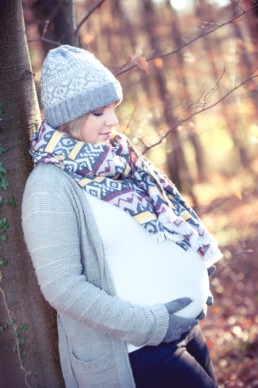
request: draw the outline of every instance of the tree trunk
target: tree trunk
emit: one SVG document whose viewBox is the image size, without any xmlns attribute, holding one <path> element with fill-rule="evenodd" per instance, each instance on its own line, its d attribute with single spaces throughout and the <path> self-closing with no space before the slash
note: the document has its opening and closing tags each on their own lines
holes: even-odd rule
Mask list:
<svg viewBox="0 0 258 388">
<path fill-rule="evenodd" d="M 167 137 L 166 147 L 167 151 L 167 163 L 169 174 L 173 181 L 180 190 L 185 189 L 185 183 L 191 181 L 186 162 L 179 134 L 177 130 L 173 130 Z M 159 95 L 160 98 L 163 102 L 163 108 L 164 120 L 168 128 L 173 127 L 176 122 L 176 119 L 173 114 L 173 104 L 172 97 L 167 88 L 166 84 L 165 75 L 160 70 L 153 66 L 154 77 Z M 155 15 L 152 2 L 151 0 L 144 0 L 143 4 L 145 29 L 147 31 L 152 51 L 156 54 L 160 52 L 158 40 L 155 35 Z"/>
<path fill-rule="evenodd" d="M 250 169 L 250 162 L 247 148 L 246 148 L 238 134 L 238 122 L 232 114 L 229 114 L 226 102 L 225 100 L 222 100 L 220 104 L 221 109 L 229 135 L 235 147 L 235 150 L 238 155 L 240 164 L 246 169 Z M 201 40 L 205 50 L 210 60 L 209 61 L 211 69 L 212 76 L 215 82 L 220 79 L 220 74 L 217 67 L 216 54 L 214 46 L 218 50 L 220 46 L 220 41 L 216 37 L 216 36 L 212 39 L 208 36 Z M 196 13 L 200 20 L 206 20 L 204 16 L 210 14 L 205 0 L 199 0 L 196 6 Z M 223 97 L 223 93 L 219 87 L 217 91 L 220 99 L 224 98 Z"/>
<path fill-rule="evenodd" d="M 195 130 L 195 125 L 193 125 L 188 127 L 188 131 L 187 136 L 192 145 L 194 151 L 195 159 L 197 170 L 197 178 L 200 183 L 206 180 L 206 176 L 204 154 L 202 146 L 198 135 Z M 182 86 L 183 91 L 182 96 L 184 101 L 191 101 L 191 97 L 188 91 L 188 83 L 186 78 L 185 63 L 183 54 L 181 50 L 176 53 L 177 65 L 175 68 L 175 72 L 177 72 L 177 77 L 179 82 Z M 166 4 L 168 9 L 171 14 L 171 36 L 175 43 L 175 47 L 178 48 L 182 45 L 182 40 L 180 32 L 178 17 L 177 13 L 169 0 L 167 0 Z M 190 116 L 192 112 L 192 109 L 188 107 L 186 109 L 182 108 L 184 112 L 184 116 Z M 190 121 L 194 124 L 194 118 Z"/>
<path fill-rule="evenodd" d="M 142 31 L 138 31 L 135 25 L 131 22 L 122 6 L 121 5 L 121 1 L 116 0 L 116 4 L 117 6 L 116 10 L 117 16 L 120 21 L 120 28 L 121 34 L 123 38 L 122 41 L 125 46 L 127 39 L 128 41 L 131 55 L 137 53 L 137 36 L 141 35 Z M 141 87 L 145 92 L 146 96 L 151 96 L 151 92 L 152 93 L 148 77 L 145 72 L 141 71 L 139 74 L 140 83 Z M 141 7 L 140 1 L 138 5 L 140 9 Z M 140 14 L 141 9 L 137 10 Z"/>
<path fill-rule="evenodd" d="M 247 9 L 251 8 L 252 7 L 256 7 L 250 12 L 246 15 L 246 21 L 247 21 L 246 25 L 250 32 L 252 41 L 256 49 L 256 53 L 257 53 L 258 39 L 258 13 L 257 0 L 244 0 L 244 4 Z M 257 60 L 257 54 L 256 56 L 256 62 Z"/>
<path fill-rule="evenodd" d="M 0 153 L 1 162 L 0 167 L 0 240 L 1 246 L 0 259 L 0 382 L 1 387 L 19 388 L 37 386 L 52 388 L 63 387 L 63 380 L 60 372 L 56 342 L 55 314 L 41 295 L 24 241 L 21 225 L 21 204 L 25 181 L 32 166 L 28 152 L 29 144 L 29 134 L 36 130 L 40 121 L 40 117 L 25 35 L 22 10 L 22 0 L 1 0 L 0 5 Z"/>
<path fill-rule="evenodd" d="M 33 16 L 31 21 L 37 24 L 43 47 L 46 54 L 51 49 L 61 44 L 68 44 L 74 46 L 79 46 L 79 37 L 74 34 L 76 26 L 73 0 L 24 0 L 24 6 L 29 10 L 30 19 L 32 14 Z M 26 11 L 25 14 L 25 21 L 27 25 L 26 16 Z"/>
<path fill-rule="evenodd" d="M 250 77 L 256 69 L 257 63 L 255 63 L 255 57 L 252 61 L 252 56 L 246 47 L 246 39 L 239 24 L 237 23 L 232 23 L 232 27 L 234 31 L 237 42 L 241 45 L 238 49 L 239 67 L 238 65 L 239 72 L 243 79 Z M 254 80 L 245 85 L 246 91 L 249 95 L 255 111 L 254 117 L 256 118 L 258 112 L 257 89 L 257 85 L 255 80 Z M 237 3 L 231 0 L 231 8 L 233 16 L 236 16 L 239 11 L 239 7 Z"/>
</svg>

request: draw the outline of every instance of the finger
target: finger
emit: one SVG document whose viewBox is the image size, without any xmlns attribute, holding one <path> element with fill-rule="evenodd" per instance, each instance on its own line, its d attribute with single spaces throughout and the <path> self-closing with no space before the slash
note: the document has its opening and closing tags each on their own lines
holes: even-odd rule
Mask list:
<svg viewBox="0 0 258 388">
<path fill-rule="evenodd" d="M 214 300 L 213 296 L 210 295 L 207 299 L 206 303 L 208 306 L 212 306 L 214 304 Z"/>
<path fill-rule="evenodd" d="M 165 304 L 166 307 L 169 313 L 173 314 L 173 313 L 177 312 L 182 309 L 189 305 L 189 304 L 193 302 L 193 300 L 192 299 L 188 297 L 186 297 L 182 298 L 176 299 L 172 301 Z"/>
<path fill-rule="evenodd" d="M 213 265 L 211 266 L 207 269 L 208 275 L 209 277 L 213 275 L 216 269 L 216 267 L 217 266 Z"/>
<path fill-rule="evenodd" d="M 177 324 L 180 329 L 181 333 L 183 333 L 189 331 L 198 324 L 198 320 L 196 319 L 187 318 L 177 317 L 175 315 Z"/>
<path fill-rule="evenodd" d="M 206 315 L 203 310 L 197 317 L 196 319 L 198 320 L 202 320 L 205 319 Z"/>
</svg>

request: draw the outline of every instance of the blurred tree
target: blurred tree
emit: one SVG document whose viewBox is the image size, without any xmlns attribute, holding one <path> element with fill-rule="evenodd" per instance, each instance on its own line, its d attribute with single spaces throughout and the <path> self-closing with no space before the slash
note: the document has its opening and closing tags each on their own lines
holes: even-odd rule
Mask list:
<svg viewBox="0 0 258 388">
<path fill-rule="evenodd" d="M 59 368 L 55 337 L 55 319 L 53 312 L 40 294 L 30 259 L 24 242 L 21 224 L 21 204 L 25 181 L 32 166 L 28 152 L 29 144 L 29 134 L 37 129 L 40 119 L 38 106 L 25 34 L 21 0 L 1 0 L 0 5 L 0 154 L 1 158 L 0 169 L 0 238 L 1 244 L 0 277 L 0 371 L 1 387 L 24 387 L 41 386 L 57 388 L 63 385 Z"/>
<path fill-rule="evenodd" d="M 256 54 L 257 54 L 258 38 L 258 1 L 256 0 L 244 0 L 244 4 L 245 4 L 247 9 L 253 8 L 252 12 L 248 13 L 247 18 L 247 28 L 249 29 L 252 39 L 253 43 L 256 48 Z M 256 56 L 256 61 L 257 59 L 257 55 Z"/>
<path fill-rule="evenodd" d="M 184 189 L 189 192 L 189 184 L 191 187 L 192 181 L 188 169 L 180 138 L 179 132 L 176 130 L 172 130 L 166 138 L 167 161 L 168 171 L 169 175 L 179 189 Z M 172 96 L 167 87 L 165 76 L 165 70 L 161 71 L 158 67 L 153 66 L 153 81 L 155 82 L 159 95 L 160 100 L 163 102 L 163 109 L 164 121 L 168 130 L 176 124 L 177 120 L 174 116 L 173 111 L 173 103 Z M 156 54 L 162 53 L 159 47 L 159 42 L 155 33 L 156 21 L 156 17 L 152 0 L 143 0 L 143 19 L 148 37 L 151 51 Z M 189 193 L 193 196 L 193 192 Z"/>
<path fill-rule="evenodd" d="M 60 44 L 68 44 L 78 46 L 79 44 L 79 37 L 74 33 L 76 28 L 75 22 L 74 7 L 73 0 L 23 0 L 25 18 L 25 22 L 27 21 L 26 14 L 26 9 L 29 9 L 34 15 L 33 21 L 29 21 L 37 24 L 44 49 L 45 53 L 46 53 L 52 48 Z"/>
<path fill-rule="evenodd" d="M 250 168 L 250 164 L 248 152 L 243 141 L 239 135 L 239 124 L 237 120 L 236 121 L 236 116 L 231 114 L 228 108 L 226 101 L 222 99 L 223 95 L 222 87 L 221 89 L 219 84 L 216 93 L 218 94 L 218 98 L 223 100 L 220 103 L 220 107 L 223 119 L 224 119 L 228 133 L 231 138 L 234 145 L 234 150 L 238 155 L 240 163 L 243 167 L 248 169 Z M 206 36 L 202 41 L 203 46 L 205 51 L 205 55 L 209 64 L 211 71 L 211 75 L 214 80 L 215 84 L 218 82 L 222 82 L 221 77 L 221 71 L 223 71 L 223 68 L 219 70 L 218 67 L 218 63 L 223 63 L 222 55 L 223 51 L 220 40 L 214 35 L 211 39 L 210 36 Z M 209 23 L 214 23 L 215 21 L 212 17 L 210 6 L 206 0 L 196 0 L 196 13 L 200 21 L 200 24 L 204 22 Z M 217 61 L 218 57 L 220 57 L 220 61 Z M 240 129 L 241 133 L 243 131 Z"/>
<path fill-rule="evenodd" d="M 193 113 L 191 107 L 191 103 L 192 98 L 188 90 L 188 84 L 186 76 L 186 70 L 184 58 L 182 50 L 178 50 L 176 54 L 176 63 L 175 69 L 177 76 L 178 81 L 181 86 L 182 96 L 183 102 L 181 107 L 183 112 L 183 116 L 189 116 Z M 204 155 L 201 143 L 200 142 L 193 119 L 191 121 L 191 125 L 188 126 L 187 133 L 188 138 L 190 141 L 194 150 L 194 155 L 197 168 L 197 176 L 199 181 L 204 181 L 206 176 L 205 168 Z M 182 40 L 177 13 L 174 7 L 173 8 L 170 0 L 166 0 L 167 9 L 169 10 L 169 14 L 171 19 L 171 36 L 175 43 L 175 47 L 180 48 L 182 44 Z"/>
<path fill-rule="evenodd" d="M 254 73 L 255 67 L 254 61 L 252 59 L 252 54 L 253 48 L 249 49 L 250 45 L 248 45 L 247 37 L 244 33 L 238 21 L 234 21 L 231 25 L 233 29 L 237 44 L 238 50 L 239 65 L 238 70 L 243 79 L 248 77 Z M 251 100 L 254 107 L 255 116 L 257 117 L 258 113 L 258 105 L 257 94 L 258 92 L 255 80 L 251 81 L 245 87 L 247 93 L 250 94 Z M 237 15 L 239 11 L 239 6 L 237 2 L 233 0 L 231 0 L 231 8 L 233 16 Z M 253 15 L 254 15 L 255 10 L 252 11 Z M 258 9 L 258 4 L 256 1 L 256 3 Z M 249 41 L 249 35 L 248 38 Z"/>
<path fill-rule="evenodd" d="M 116 14 L 120 22 L 120 30 L 116 33 L 120 33 L 123 38 L 122 40 L 123 44 L 122 50 L 120 52 L 120 56 L 126 48 L 128 53 L 129 52 L 131 56 L 137 55 L 138 49 L 138 45 L 137 36 L 138 32 L 137 27 L 133 26 L 125 11 L 125 10 L 122 6 L 121 0 L 116 0 Z M 146 72 L 140 72 L 139 74 L 140 82 L 144 91 L 147 96 L 151 96 L 151 92 L 150 83 Z M 141 3 L 137 5 L 141 8 Z M 128 41 L 127 46 L 125 45 Z M 113 38 L 117 38 L 117 36 Z M 140 8 L 139 11 L 140 14 Z"/>
<path fill-rule="evenodd" d="M 106 9 L 105 13 L 100 15 L 103 21 L 103 36 L 106 36 L 108 50 L 112 57 L 112 63 L 119 64 L 119 59 L 123 50 L 125 44 L 122 40 L 117 38 L 121 32 L 121 25 L 123 21 L 120 19 L 121 13 L 119 9 L 119 5 L 120 1 L 118 0 L 114 0 L 111 2 L 107 3 Z"/>
</svg>

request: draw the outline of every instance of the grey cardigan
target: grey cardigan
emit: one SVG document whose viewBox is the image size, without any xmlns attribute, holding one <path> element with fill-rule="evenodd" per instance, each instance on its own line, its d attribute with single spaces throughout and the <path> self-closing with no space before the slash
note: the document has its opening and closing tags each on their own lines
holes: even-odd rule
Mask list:
<svg viewBox="0 0 258 388">
<path fill-rule="evenodd" d="M 150 345 L 158 345 L 165 337 L 168 326 L 168 312 L 162 304 L 149 307 L 134 305 L 117 297 L 104 253 L 101 239 L 90 207 L 82 190 L 69 175 L 54 165 L 39 164 L 32 172 L 27 181 L 23 197 L 22 214 L 22 223 L 26 243 L 31 256 L 40 288 L 45 298 L 57 311 L 60 359 L 66 388 L 103 387 L 117 387 L 130 388 L 135 386 L 126 346 L 126 342 L 139 346 Z"/>
</svg>

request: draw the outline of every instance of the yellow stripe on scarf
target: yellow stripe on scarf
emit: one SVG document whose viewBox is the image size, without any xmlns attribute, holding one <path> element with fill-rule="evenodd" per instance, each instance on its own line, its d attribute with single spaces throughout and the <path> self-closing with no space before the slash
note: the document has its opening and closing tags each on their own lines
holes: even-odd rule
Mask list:
<svg viewBox="0 0 258 388">
<path fill-rule="evenodd" d="M 100 183 L 107 178 L 105 177 L 95 177 L 94 179 L 86 178 L 80 179 L 78 182 L 81 187 L 83 187 L 87 185 L 88 183 L 92 183 L 92 181 Z"/>
<path fill-rule="evenodd" d="M 123 176 L 127 177 L 131 170 L 131 168 L 129 164 L 126 164 L 126 168 L 124 172 L 123 171 Z"/>
<path fill-rule="evenodd" d="M 48 143 L 47 144 L 46 149 L 45 147 L 45 152 L 50 153 L 52 153 L 54 150 L 56 145 L 60 139 L 63 135 L 64 134 L 57 130 L 55 131 L 54 131 L 52 136 Z"/>
<path fill-rule="evenodd" d="M 74 147 L 69 155 L 69 157 L 71 160 L 75 160 L 82 147 L 84 146 L 84 143 L 80 141 L 78 141 Z"/>
<path fill-rule="evenodd" d="M 139 223 L 145 223 L 145 222 L 153 220 L 157 218 L 157 216 L 156 215 L 152 213 L 147 211 L 148 212 L 141 213 L 134 216 L 132 217 Z"/>
<path fill-rule="evenodd" d="M 181 217 L 185 220 L 187 220 L 191 218 L 191 216 L 188 212 L 187 210 L 187 212 L 183 212 L 181 215 Z"/>
</svg>

